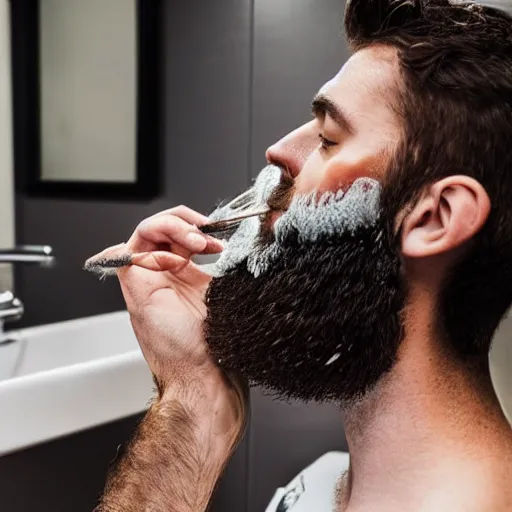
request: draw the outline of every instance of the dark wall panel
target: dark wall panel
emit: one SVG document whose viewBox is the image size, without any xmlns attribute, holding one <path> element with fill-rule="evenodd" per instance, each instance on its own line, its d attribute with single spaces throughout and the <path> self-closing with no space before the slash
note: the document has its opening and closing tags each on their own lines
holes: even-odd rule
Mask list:
<svg viewBox="0 0 512 512">
<path fill-rule="evenodd" d="M 122 309 L 124 305 L 115 279 L 101 284 L 81 270 L 81 266 L 87 257 L 109 245 L 126 240 L 139 221 L 159 210 L 183 203 L 207 213 L 218 200 L 242 190 L 248 183 L 248 178 L 250 42 L 251 0 L 218 0 L 211 2 L 192 0 L 187 2 L 164 1 L 162 66 L 163 94 L 162 102 L 163 116 L 161 139 L 164 186 L 163 196 L 158 200 L 146 203 L 36 199 L 21 194 L 17 195 L 17 243 L 53 245 L 58 264 L 54 269 L 17 268 L 16 292 L 26 305 L 26 314 L 22 325 L 35 325 Z M 20 168 L 17 172 L 24 173 L 27 169 Z"/>
<path fill-rule="evenodd" d="M 244 188 L 265 164 L 264 151 L 269 145 L 295 127 L 309 119 L 311 98 L 324 82 L 333 76 L 348 56 L 342 36 L 343 3 L 336 0 L 227 0 L 178 2 L 166 0 L 162 20 L 164 34 L 162 58 L 163 79 L 162 173 L 165 181 L 163 197 L 149 203 L 34 199 L 17 194 L 17 242 L 52 244 L 59 263 L 54 269 L 25 268 L 16 270 L 17 293 L 25 303 L 27 312 L 23 325 L 34 325 L 122 309 L 124 305 L 117 283 L 113 279 L 100 283 L 80 269 L 85 258 L 106 246 L 125 240 L 141 219 L 164 208 L 183 203 L 202 211 L 208 211 L 215 202 Z M 276 487 L 287 483 L 302 468 L 327 451 L 346 447 L 337 408 L 274 403 L 257 389 L 252 392 L 253 411 L 249 433 L 233 459 L 216 494 L 213 512 L 262 512 Z M 110 461 L 118 445 L 129 437 L 135 418 L 33 449 L 0 460 L 0 493 L 10 497 L 5 512 L 29 511 L 86 510 L 102 486 L 106 461 Z M 29 484 L 38 477 L 63 482 L 67 490 L 59 497 L 58 484 Z M 65 457 L 63 453 L 75 453 L 76 457 Z M 22 491 L 28 495 L 16 498 Z"/>
<path fill-rule="evenodd" d="M 348 57 L 348 50 L 343 37 L 343 24 L 344 2 L 339 0 L 257 0 L 255 4 L 254 58 L 252 96 L 252 113 L 251 172 L 255 176 L 265 163 L 264 153 L 267 147 L 295 128 L 311 119 L 311 100 L 322 85 L 336 74 Z"/>
<path fill-rule="evenodd" d="M 337 0 L 256 0 L 255 4 L 251 142 L 251 172 L 254 177 L 265 163 L 264 153 L 267 147 L 293 129 L 310 119 L 312 97 L 324 83 L 336 74 L 349 55 L 343 37 L 342 25 L 344 2 Z M 260 512 L 264 510 L 277 487 L 286 484 L 302 469 L 327 451 L 346 448 L 339 412 L 336 408 L 274 402 L 258 390 L 252 392 L 253 417 L 249 442 L 249 465 L 248 512 Z"/>
<path fill-rule="evenodd" d="M 162 61 L 163 99 L 163 123 L 161 136 L 164 189 L 162 198 L 148 203 L 34 199 L 21 194 L 17 195 L 17 242 L 53 245 L 57 258 L 57 266 L 51 270 L 32 267 L 18 268 L 16 272 L 16 294 L 25 302 L 26 312 L 22 325 L 36 325 L 122 309 L 124 305 L 116 279 L 109 279 L 101 283 L 80 269 L 86 258 L 105 247 L 125 240 L 140 220 L 165 208 L 184 203 L 203 212 L 209 211 L 216 202 L 245 188 L 249 180 L 248 160 L 250 49 L 252 0 L 216 0 L 212 2 L 191 0 L 187 2 L 165 1 L 162 19 L 163 41 Z M 130 419 L 0 459 L 0 493 L 3 497 L 1 509 L 6 512 L 90 511 L 92 502 L 103 486 L 107 462 L 113 459 L 118 445 L 128 439 L 135 419 Z M 244 442 L 232 460 L 215 498 L 213 511 L 243 510 L 245 505 L 246 465 L 246 446 Z"/>
<path fill-rule="evenodd" d="M 0 493 L 2 497 L 1 512 L 91 512 L 97 504 L 104 485 L 105 474 L 117 455 L 117 446 L 127 443 L 140 419 L 139 416 L 94 429 L 2 457 L 0 457 Z"/>
</svg>

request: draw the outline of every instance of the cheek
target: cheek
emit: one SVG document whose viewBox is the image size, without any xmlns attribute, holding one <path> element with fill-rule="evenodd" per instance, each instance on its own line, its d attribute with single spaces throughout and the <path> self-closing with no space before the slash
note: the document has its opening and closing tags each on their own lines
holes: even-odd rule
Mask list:
<svg viewBox="0 0 512 512">
<path fill-rule="evenodd" d="M 368 177 L 380 180 L 383 176 L 385 165 L 385 160 L 383 154 L 362 154 L 361 148 L 347 148 L 330 157 L 317 152 L 311 157 L 296 180 L 296 191 L 300 194 L 306 194 L 315 189 L 320 192 L 335 191 L 345 187 L 361 177 Z"/>
<path fill-rule="evenodd" d="M 359 178 L 366 177 L 381 180 L 383 173 L 383 158 L 373 155 L 366 155 L 345 153 L 331 161 L 322 181 L 319 186 L 321 191 L 336 191 L 349 185 Z"/>
<path fill-rule="evenodd" d="M 308 193 L 317 188 L 320 184 L 322 182 L 326 167 L 326 163 L 320 152 L 314 151 L 309 157 L 302 169 L 300 173 L 295 179 L 295 189 L 296 193 L 303 195 Z"/>
</svg>

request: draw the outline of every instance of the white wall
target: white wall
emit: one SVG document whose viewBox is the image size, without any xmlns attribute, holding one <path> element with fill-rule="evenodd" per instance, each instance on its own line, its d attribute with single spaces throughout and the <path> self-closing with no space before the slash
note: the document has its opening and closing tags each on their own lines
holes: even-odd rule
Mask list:
<svg viewBox="0 0 512 512">
<path fill-rule="evenodd" d="M 11 94 L 10 49 L 9 0 L 0 0 L 0 248 L 12 247 L 15 241 L 14 228 L 14 201 L 13 178 L 12 121 Z M 0 266 L 0 291 L 11 288 L 12 284 L 11 266 Z"/>
<path fill-rule="evenodd" d="M 495 388 L 504 410 L 510 422 L 512 423 L 512 309 L 503 322 L 498 330 L 494 340 L 490 355 L 490 364 L 493 381 Z"/>
</svg>

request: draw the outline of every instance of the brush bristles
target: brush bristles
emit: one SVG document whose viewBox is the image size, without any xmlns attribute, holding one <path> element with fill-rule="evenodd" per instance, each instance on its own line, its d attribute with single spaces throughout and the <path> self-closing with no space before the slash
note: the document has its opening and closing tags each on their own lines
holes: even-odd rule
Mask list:
<svg viewBox="0 0 512 512">
<path fill-rule="evenodd" d="M 130 254 L 125 254 L 119 257 L 101 258 L 93 257 L 86 261 L 84 266 L 84 270 L 97 274 L 102 279 L 116 274 L 116 270 L 131 264 L 132 258 Z"/>
<path fill-rule="evenodd" d="M 209 234 L 228 239 L 236 230 L 242 221 L 248 218 L 260 216 L 268 212 L 268 207 L 267 202 L 274 189 L 280 183 L 282 171 L 279 167 L 270 165 L 261 172 L 252 187 L 247 190 L 226 204 L 222 204 L 208 217 L 212 223 L 200 230 L 207 229 Z"/>
</svg>

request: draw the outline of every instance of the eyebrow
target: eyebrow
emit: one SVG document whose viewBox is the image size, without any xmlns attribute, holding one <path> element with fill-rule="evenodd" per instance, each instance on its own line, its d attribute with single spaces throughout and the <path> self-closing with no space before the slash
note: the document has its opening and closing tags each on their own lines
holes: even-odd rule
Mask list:
<svg viewBox="0 0 512 512">
<path fill-rule="evenodd" d="M 352 124 L 348 119 L 346 115 L 340 107 L 332 100 L 327 96 L 323 94 L 317 94 L 312 102 L 312 113 L 317 117 L 322 117 L 327 114 L 344 130 L 351 134 L 353 134 L 355 130 Z"/>
</svg>

